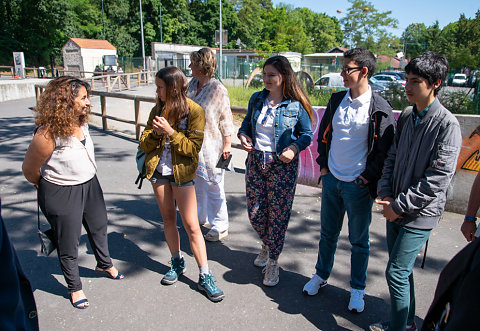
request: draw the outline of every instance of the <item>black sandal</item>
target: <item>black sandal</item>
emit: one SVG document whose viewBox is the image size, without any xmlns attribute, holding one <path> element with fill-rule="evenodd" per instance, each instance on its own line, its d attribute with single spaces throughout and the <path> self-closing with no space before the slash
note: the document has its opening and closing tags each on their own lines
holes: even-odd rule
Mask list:
<svg viewBox="0 0 480 331">
<path fill-rule="evenodd" d="M 70 301 L 73 307 L 79 309 L 85 309 L 89 307 L 88 302 L 89 304 L 88 299 L 81 299 L 75 302 L 73 302 L 73 299 L 70 293 Z M 81 304 L 85 304 L 83 305 L 81 307 Z"/>
</svg>

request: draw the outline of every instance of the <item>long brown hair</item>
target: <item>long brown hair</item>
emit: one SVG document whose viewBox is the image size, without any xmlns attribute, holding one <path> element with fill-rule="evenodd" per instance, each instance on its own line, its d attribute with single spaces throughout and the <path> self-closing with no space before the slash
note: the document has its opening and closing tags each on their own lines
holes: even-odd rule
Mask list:
<svg viewBox="0 0 480 331">
<path fill-rule="evenodd" d="M 89 96 L 91 90 L 89 84 L 77 78 L 70 76 L 63 76 L 50 81 L 41 95 L 36 107 L 34 108 L 35 116 L 35 124 L 37 127 L 44 126 L 50 133 L 59 137 L 67 137 L 73 134 L 75 126 L 85 124 L 88 119 L 88 115 L 75 115 L 75 98 L 77 97 L 81 87 L 85 87 Z"/>
<path fill-rule="evenodd" d="M 158 96 L 156 97 L 157 103 L 157 110 L 158 114 L 166 118 L 171 125 L 177 124 L 190 113 L 188 105 L 186 92 L 188 87 L 188 82 L 182 71 L 176 67 L 167 67 L 160 70 L 156 73 L 156 78 L 163 80 L 166 86 L 166 99 L 164 103 Z"/>
<path fill-rule="evenodd" d="M 314 122 L 313 109 L 309 100 L 303 89 L 299 83 L 287 58 L 281 55 L 277 55 L 267 59 L 263 66 L 264 69 L 266 65 L 272 65 L 282 75 L 283 83 L 283 96 L 290 99 L 294 99 L 299 101 L 308 113 L 310 120 L 313 125 Z"/>
</svg>

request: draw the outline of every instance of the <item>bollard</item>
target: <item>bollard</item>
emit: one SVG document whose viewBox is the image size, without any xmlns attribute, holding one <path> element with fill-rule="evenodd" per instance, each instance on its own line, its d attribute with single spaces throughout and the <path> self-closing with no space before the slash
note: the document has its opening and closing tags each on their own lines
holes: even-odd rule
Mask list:
<svg viewBox="0 0 480 331">
<path fill-rule="evenodd" d="M 135 123 L 136 139 L 139 140 L 140 136 L 140 131 L 141 129 L 139 124 L 140 122 L 140 100 L 137 100 L 135 95 L 134 103 L 135 119 Z"/>
<path fill-rule="evenodd" d="M 101 104 L 102 123 L 102 126 L 103 130 L 107 130 L 107 126 L 106 109 L 106 98 L 103 94 L 100 98 Z"/>
</svg>

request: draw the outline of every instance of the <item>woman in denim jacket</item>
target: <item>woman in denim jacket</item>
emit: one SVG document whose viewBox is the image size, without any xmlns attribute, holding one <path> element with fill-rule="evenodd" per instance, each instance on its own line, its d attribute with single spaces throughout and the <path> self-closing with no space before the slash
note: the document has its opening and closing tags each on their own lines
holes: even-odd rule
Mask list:
<svg viewBox="0 0 480 331">
<path fill-rule="evenodd" d="M 248 153 L 246 168 L 246 193 L 248 213 L 250 222 L 262 241 L 262 249 L 254 262 L 254 266 L 265 267 L 263 284 L 267 286 L 275 286 L 279 281 L 279 267 L 277 263 L 278 258 L 283 248 L 286 231 L 290 217 L 298 171 L 298 154 L 310 145 L 313 136 L 311 128 L 313 120 L 313 111 L 310 102 L 298 82 L 290 64 L 285 56 L 275 56 L 268 59 L 263 66 L 263 79 L 265 86 L 265 90 L 253 94 L 249 102 L 247 114 L 238 133 L 242 146 Z"/>
</svg>

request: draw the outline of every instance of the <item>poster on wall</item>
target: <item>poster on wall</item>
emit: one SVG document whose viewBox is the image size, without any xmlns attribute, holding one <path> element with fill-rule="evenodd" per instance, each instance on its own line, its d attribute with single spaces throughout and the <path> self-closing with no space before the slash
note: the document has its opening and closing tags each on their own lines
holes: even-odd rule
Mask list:
<svg viewBox="0 0 480 331">
<path fill-rule="evenodd" d="M 22 52 L 13 52 L 15 77 L 16 76 L 18 76 L 22 78 L 22 79 L 25 78 L 25 66 L 24 53 Z"/>
</svg>

